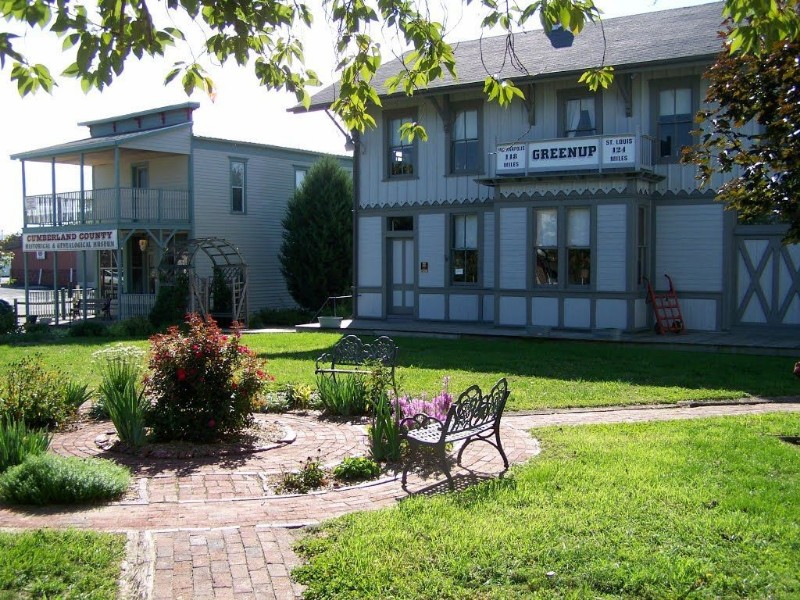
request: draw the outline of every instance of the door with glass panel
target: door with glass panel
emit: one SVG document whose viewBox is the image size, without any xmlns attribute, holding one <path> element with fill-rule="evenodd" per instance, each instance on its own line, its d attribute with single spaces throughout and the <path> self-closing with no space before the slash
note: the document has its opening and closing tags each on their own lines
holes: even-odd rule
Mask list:
<svg viewBox="0 0 800 600">
<path fill-rule="evenodd" d="M 413 237 L 388 238 L 388 264 L 389 268 L 388 279 L 390 283 L 389 296 L 389 313 L 396 315 L 408 315 L 413 313 L 415 299 L 414 288 L 414 241 Z"/>
</svg>

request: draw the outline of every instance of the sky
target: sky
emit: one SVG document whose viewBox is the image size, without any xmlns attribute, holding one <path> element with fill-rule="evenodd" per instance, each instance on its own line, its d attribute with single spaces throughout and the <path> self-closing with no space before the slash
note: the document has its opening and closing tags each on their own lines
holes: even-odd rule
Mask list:
<svg viewBox="0 0 800 600">
<path fill-rule="evenodd" d="M 77 123 L 193 100 L 201 104 L 194 113 L 196 135 L 276 145 L 344 155 L 344 137 L 324 113 L 290 114 L 285 111 L 297 103 L 293 94 L 267 91 L 259 86 L 250 70 L 230 63 L 210 70 L 218 90 L 214 101 L 200 91 L 188 98 L 177 81 L 165 87 L 163 81 L 172 59 L 146 59 L 128 61 L 122 75 L 103 91 L 92 90 L 85 95 L 76 80 L 59 78 L 52 95 L 41 92 L 21 98 L 10 78 L 10 61 L 0 72 L 0 234 L 7 235 L 22 229 L 22 182 L 20 162 L 8 158 L 12 154 L 88 137 L 88 130 Z M 324 87 L 337 79 L 334 69 L 334 35 L 321 10 L 315 12 L 315 24 L 304 40 L 307 65 L 318 73 Z M 31 59 L 48 65 L 53 74 L 59 73 L 74 59 L 61 51 L 61 39 L 35 31 L 26 35 L 19 47 Z M 473 5 L 468 8 L 458 0 L 438 0 L 447 14 L 447 40 L 451 42 L 477 38 L 480 34 L 480 16 Z M 706 3 L 710 0 L 595 0 L 605 18 L 610 17 Z M 51 189 L 50 166 L 40 163 L 26 163 L 27 194 L 49 193 Z M 58 193 L 79 190 L 77 167 L 58 167 L 56 176 Z M 388 50 L 393 41 L 387 39 L 382 46 Z"/>
</svg>

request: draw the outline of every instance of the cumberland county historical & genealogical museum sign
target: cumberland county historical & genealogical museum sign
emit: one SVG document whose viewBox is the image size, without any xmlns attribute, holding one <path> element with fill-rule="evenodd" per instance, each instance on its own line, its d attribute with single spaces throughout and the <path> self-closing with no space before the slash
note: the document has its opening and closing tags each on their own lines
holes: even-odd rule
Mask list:
<svg viewBox="0 0 800 600">
<path fill-rule="evenodd" d="M 59 251 L 114 250 L 118 249 L 118 230 L 114 229 L 107 230 L 78 230 L 43 233 L 27 233 L 23 235 L 23 251 L 27 252 L 42 251 L 58 252 Z"/>
</svg>

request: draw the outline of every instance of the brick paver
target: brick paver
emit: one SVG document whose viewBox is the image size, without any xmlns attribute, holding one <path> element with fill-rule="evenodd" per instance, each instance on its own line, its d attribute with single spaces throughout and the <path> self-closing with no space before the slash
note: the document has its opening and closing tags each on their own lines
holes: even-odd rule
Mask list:
<svg viewBox="0 0 800 600">
<path fill-rule="evenodd" d="M 409 477 L 408 491 L 401 488 L 398 475 L 391 471 L 378 481 L 364 485 L 304 495 L 284 496 L 270 495 L 268 478 L 297 467 L 309 456 L 320 456 L 327 465 L 338 462 L 347 455 L 367 455 L 366 429 L 363 424 L 323 420 L 314 415 L 277 415 L 258 418 L 278 423 L 290 434 L 291 442 L 251 454 L 178 460 L 151 458 L 144 460 L 101 450 L 94 439 L 110 430 L 108 423 L 88 424 L 72 432 L 55 435 L 52 451 L 69 456 L 112 458 L 132 468 L 135 481 L 124 501 L 98 506 L 70 508 L 26 508 L 23 512 L 0 507 L 0 526 L 7 528 L 71 527 L 126 532 L 137 539 L 135 560 L 129 543 L 129 562 L 138 564 L 125 575 L 134 582 L 126 587 L 130 596 L 157 599 L 294 599 L 303 591 L 288 576 L 298 561 L 291 548 L 298 528 L 354 511 L 389 507 L 410 493 L 440 493 L 448 490 L 441 472 L 416 472 Z M 511 464 L 523 463 L 538 453 L 540 447 L 529 431 L 538 426 L 673 420 L 782 411 L 800 412 L 799 402 L 684 407 L 560 411 L 546 414 L 505 414 L 501 436 Z M 453 468 L 459 486 L 501 474 L 503 464 L 496 450 L 487 444 L 474 443 L 463 453 L 463 468 Z"/>
</svg>

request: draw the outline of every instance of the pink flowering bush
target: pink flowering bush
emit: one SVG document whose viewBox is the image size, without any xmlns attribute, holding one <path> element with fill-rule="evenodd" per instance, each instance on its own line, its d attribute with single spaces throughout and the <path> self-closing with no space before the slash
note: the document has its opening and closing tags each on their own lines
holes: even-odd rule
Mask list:
<svg viewBox="0 0 800 600">
<path fill-rule="evenodd" d="M 176 327 L 172 327 L 164 334 L 158 334 L 150 338 L 151 352 L 149 363 L 149 373 L 145 379 L 145 391 L 152 404 L 150 415 L 153 438 L 157 441 L 177 440 L 207 442 L 239 432 L 250 423 L 253 404 L 267 381 L 273 379 L 266 371 L 265 362 L 257 358 L 249 348 L 240 344 L 240 331 L 236 325 L 231 336 L 224 335 L 212 317 L 189 314 L 186 318 L 188 333 L 184 334 Z"/>
<path fill-rule="evenodd" d="M 448 411 L 453 401 L 453 398 L 448 389 L 449 381 L 449 377 L 443 378 L 442 390 L 434 397 L 430 398 L 424 393 L 417 397 L 406 395 L 397 396 L 394 400 L 395 407 L 399 412 L 399 417 L 401 425 L 405 419 L 413 418 L 414 415 L 422 413 L 444 422 L 447 416 Z"/>
</svg>

